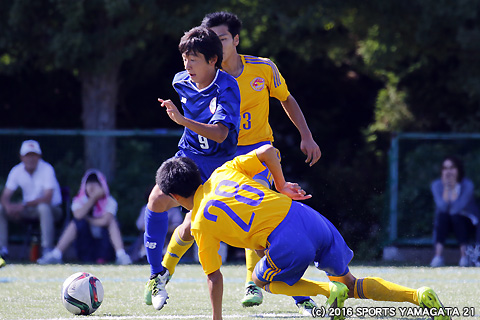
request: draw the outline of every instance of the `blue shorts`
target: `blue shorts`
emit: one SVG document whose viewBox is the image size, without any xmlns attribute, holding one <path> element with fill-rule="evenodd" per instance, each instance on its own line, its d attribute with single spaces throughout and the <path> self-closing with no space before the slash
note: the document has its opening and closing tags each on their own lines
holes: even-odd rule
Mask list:
<svg viewBox="0 0 480 320">
<path fill-rule="evenodd" d="M 254 144 L 243 146 L 237 146 L 237 151 L 235 155 L 236 156 L 243 155 L 248 153 L 264 145 L 268 144 L 272 145 L 270 141 L 265 141 Z M 252 178 L 256 180 L 261 180 L 265 181 L 268 185 L 269 188 L 271 188 L 273 183 L 273 177 L 268 169 L 265 166 L 265 170 L 257 174 Z"/>
<path fill-rule="evenodd" d="M 263 282 L 281 281 L 291 285 L 295 284 L 303 275 L 312 261 L 318 269 L 326 271 L 329 276 L 343 276 L 349 272 L 348 264 L 353 257 L 353 252 L 347 245 L 338 231 L 328 219 L 310 207 L 294 200 L 290 209 L 285 218 L 272 232 L 269 236 L 265 255 L 257 264 L 254 271 L 257 278 Z"/>
<path fill-rule="evenodd" d="M 202 156 L 196 155 L 190 152 L 182 150 L 179 150 L 175 155 L 175 157 L 187 157 L 191 159 L 195 162 L 199 169 L 201 176 L 203 184 L 209 178 L 213 171 L 221 166 L 226 162 L 232 160 L 234 156 L 227 158 L 220 158 L 212 156 Z"/>
</svg>

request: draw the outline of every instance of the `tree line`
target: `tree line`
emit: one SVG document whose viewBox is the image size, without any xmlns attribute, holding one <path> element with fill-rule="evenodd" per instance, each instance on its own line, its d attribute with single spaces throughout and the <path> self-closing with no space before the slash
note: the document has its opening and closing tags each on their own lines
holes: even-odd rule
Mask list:
<svg viewBox="0 0 480 320">
<path fill-rule="evenodd" d="M 272 102 L 271 121 L 275 134 L 275 145 L 282 151 L 287 174 L 294 180 L 301 179 L 315 196 L 310 203 L 337 223 L 344 232 L 355 231 L 350 240 L 362 242 L 362 237 L 378 237 L 382 218 L 387 177 L 386 158 L 390 135 L 395 131 L 444 132 L 474 132 L 480 125 L 480 25 L 480 2 L 474 0 L 452 1 L 445 0 L 363 1 L 209 0 L 199 1 L 127 0 L 80 1 L 46 0 L 5 0 L 0 2 L 0 95 L 0 128 L 74 128 L 97 129 L 175 127 L 159 109 L 156 98 L 177 98 L 170 84 L 174 74 L 184 68 L 176 46 L 183 32 L 200 23 L 205 13 L 221 10 L 233 11 L 244 21 L 238 52 L 271 58 L 275 61 L 304 112 L 310 127 L 323 152 L 322 160 L 311 169 L 303 165 L 303 156 L 298 149 L 299 139 L 277 102 Z M 86 166 L 100 168 L 110 177 L 114 176 L 115 151 L 109 137 L 86 139 Z"/>
</svg>

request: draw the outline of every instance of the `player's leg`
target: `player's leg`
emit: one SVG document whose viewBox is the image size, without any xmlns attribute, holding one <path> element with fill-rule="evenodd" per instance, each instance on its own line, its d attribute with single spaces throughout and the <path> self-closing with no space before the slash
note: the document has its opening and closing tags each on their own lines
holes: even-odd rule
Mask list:
<svg viewBox="0 0 480 320">
<path fill-rule="evenodd" d="M 422 287 L 418 289 L 409 288 L 377 277 L 368 277 L 357 279 L 349 272 L 343 276 L 328 276 L 330 280 L 340 282 L 346 284 L 349 289 L 349 297 L 359 299 L 369 299 L 379 301 L 409 302 L 424 308 L 434 308 L 438 310 L 444 307 L 437 295 L 430 287 Z M 434 317 L 435 320 L 445 320 L 451 318 L 447 316 Z"/>
<path fill-rule="evenodd" d="M 241 302 L 244 307 L 259 306 L 263 301 L 263 295 L 261 290 L 254 282 L 252 278 L 252 274 L 254 270 L 255 266 L 260 260 L 260 258 L 255 251 L 249 249 L 245 249 L 246 271 L 245 294 Z M 252 178 L 257 182 L 270 189 L 272 185 L 272 178 L 268 168 L 263 171 Z M 247 153 L 251 150 L 248 148 L 241 152 L 241 154 Z"/>
<path fill-rule="evenodd" d="M 327 297 L 326 307 L 331 308 L 344 308 L 344 303 L 348 296 L 348 290 L 347 286 L 339 282 L 322 282 L 310 280 L 302 278 L 292 285 L 282 281 L 274 281 L 270 282 L 258 279 L 257 273 L 254 273 L 253 277 L 256 284 L 257 285 L 266 291 L 275 294 L 280 294 L 292 296 L 297 296 L 301 294 L 306 294 L 310 296 L 322 295 Z M 345 318 L 340 315 L 333 318 L 336 320 Z M 311 309 L 313 311 L 316 306 Z"/>
<path fill-rule="evenodd" d="M 163 258 L 163 266 L 169 270 L 170 275 L 173 275 L 176 267 L 180 260 L 183 256 L 194 243 L 194 239 L 191 234 L 190 229 L 191 223 L 189 214 L 187 214 L 184 219 L 183 223 L 178 226 L 173 233 L 167 248 L 167 251 Z"/>
<path fill-rule="evenodd" d="M 255 251 L 249 249 L 245 249 L 245 253 L 247 272 L 246 277 L 245 290 L 245 294 L 241 302 L 244 307 L 248 307 L 260 305 L 263 301 L 263 295 L 260 288 L 254 283 L 252 276 L 255 266 L 260 260 L 260 258 Z"/>
<path fill-rule="evenodd" d="M 144 298 L 146 304 L 153 304 L 154 308 L 158 310 L 162 309 L 168 298 L 168 295 L 165 289 L 166 282 L 168 281 L 169 275 L 168 270 L 164 268 L 162 264 L 163 256 L 163 249 L 165 238 L 168 228 L 168 215 L 167 210 L 176 205 L 175 201 L 168 196 L 163 194 L 156 185 L 150 194 L 148 203 L 145 212 L 145 226 L 144 241 L 147 259 L 150 265 L 150 269 L 151 273 L 150 278 L 145 287 Z"/>
</svg>

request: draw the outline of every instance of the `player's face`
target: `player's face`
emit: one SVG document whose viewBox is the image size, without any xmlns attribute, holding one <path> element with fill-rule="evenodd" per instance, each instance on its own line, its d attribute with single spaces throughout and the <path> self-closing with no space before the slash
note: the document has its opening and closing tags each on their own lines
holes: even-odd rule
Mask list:
<svg viewBox="0 0 480 320">
<path fill-rule="evenodd" d="M 237 52 L 236 48 L 239 42 L 239 36 L 232 37 L 232 35 L 228 30 L 228 29 L 227 25 L 220 25 L 218 26 L 210 28 L 217 34 L 217 35 L 220 39 L 223 47 L 223 61 L 227 61 L 232 57 L 234 57 Z"/>
<path fill-rule="evenodd" d="M 183 52 L 182 56 L 183 60 L 185 69 L 191 77 L 192 81 L 196 83 L 198 88 L 201 89 L 206 87 L 211 84 L 211 83 L 215 77 L 216 71 L 215 65 L 216 61 L 216 58 L 212 58 L 211 60 L 207 62 L 204 55 L 200 52 L 187 54 Z"/>
</svg>

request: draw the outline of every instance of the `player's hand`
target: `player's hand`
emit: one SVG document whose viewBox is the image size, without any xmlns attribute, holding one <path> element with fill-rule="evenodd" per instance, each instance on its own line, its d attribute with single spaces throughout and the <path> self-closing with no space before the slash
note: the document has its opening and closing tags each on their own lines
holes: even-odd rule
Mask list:
<svg viewBox="0 0 480 320">
<path fill-rule="evenodd" d="M 279 188 L 276 186 L 277 187 L 277 191 L 289 197 L 294 200 L 304 200 L 309 199 L 313 196 L 311 195 L 307 195 L 305 191 L 300 187 L 298 183 L 296 183 L 286 182 L 283 186 Z"/>
<path fill-rule="evenodd" d="M 161 106 L 166 108 L 166 111 L 171 120 L 172 120 L 177 123 L 177 124 L 182 125 L 184 117 L 179 111 L 178 109 L 170 99 L 166 100 L 165 100 L 158 98 L 158 100 L 161 104 Z"/>
<path fill-rule="evenodd" d="M 313 166 L 320 158 L 321 156 L 321 152 L 319 147 L 312 137 L 307 139 L 302 139 L 300 146 L 302 152 L 306 155 L 307 155 L 307 160 L 306 158 L 305 163 L 309 163 L 309 166 Z"/>
</svg>

